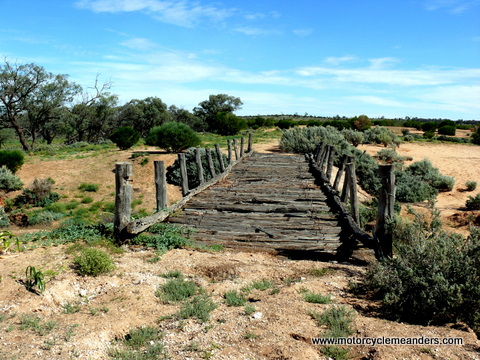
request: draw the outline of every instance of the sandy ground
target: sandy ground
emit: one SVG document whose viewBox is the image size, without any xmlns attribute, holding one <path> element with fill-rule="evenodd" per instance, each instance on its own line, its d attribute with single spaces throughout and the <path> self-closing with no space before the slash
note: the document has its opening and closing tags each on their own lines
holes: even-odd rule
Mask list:
<svg viewBox="0 0 480 360">
<path fill-rule="evenodd" d="M 309 314 L 322 311 L 333 306 L 344 305 L 355 312 L 354 328 L 356 337 L 453 337 L 463 339 L 463 345 L 369 346 L 350 346 L 351 359 L 463 359 L 480 359 L 480 342 L 472 331 L 462 324 L 452 324 L 444 326 L 422 326 L 399 323 L 382 318 L 377 311 L 379 303 L 354 297 L 349 291 L 349 283 L 359 281 L 366 268 L 363 264 L 342 264 L 309 260 L 293 260 L 268 254 L 228 251 L 212 252 L 189 249 L 171 250 L 154 263 L 155 253 L 149 249 L 129 248 L 125 253 L 113 255 L 117 266 L 112 273 L 94 278 L 78 276 L 72 268 L 73 255 L 63 245 L 0 255 L 0 359 L 108 359 L 108 349 L 119 346 L 116 340 L 124 337 L 130 329 L 145 325 L 155 326 L 164 334 L 163 341 L 171 359 L 261 359 L 282 360 L 327 359 L 319 348 L 311 344 L 310 339 L 321 335 L 325 329 L 317 324 Z M 154 209 L 153 160 L 164 160 L 168 166 L 176 157 L 154 149 L 144 149 L 152 152 L 148 165 L 140 166 L 141 158 L 131 160 L 131 151 L 109 151 L 97 156 L 55 161 L 27 162 L 18 174 L 26 184 L 35 178 L 52 177 L 56 181 L 54 189 L 66 197 L 61 201 L 69 201 L 83 195 L 77 188 L 81 182 L 101 183 L 99 192 L 87 194 L 97 201 L 113 201 L 114 182 L 113 167 L 117 161 L 133 161 L 135 196 L 143 201 L 137 208 Z M 446 212 L 460 212 L 469 193 L 461 192 L 467 179 L 480 182 L 479 167 L 480 148 L 462 145 L 413 143 L 402 145 L 398 153 L 420 160 L 426 156 L 444 173 L 457 179 L 454 191 L 439 195 L 438 206 Z M 158 275 L 177 269 L 201 286 L 217 306 L 206 323 L 191 319 L 180 321 L 175 319 L 159 320 L 178 311 L 180 305 L 162 303 L 155 295 L 155 290 L 168 280 Z M 246 316 L 244 308 L 228 306 L 223 298 L 226 291 L 237 290 L 263 278 L 273 284 L 266 291 L 254 290 L 247 295 L 248 304 L 255 308 L 255 313 Z M 43 296 L 28 292 L 24 286 L 25 268 L 30 265 L 44 270 L 61 270 L 48 281 Z M 42 334 L 37 330 L 21 328 L 24 315 L 36 316 L 43 325 L 51 322 L 53 329 Z M 302 296 L 306 290 L 332 297 L 332 304 L 314 304 L 306 302 Z M 279 151 L 275 143 L 255 145 L 256 151 Z M 181 197 L 177 187 L 168 187 L 171 203 Z M 318 277 L 311 270 L 330 267 L 326 275 Z M 78 305 L 78 312 L 65 313 L 66 304 Z M 366 146 L 365 151 L 376 153 L 382 147 Z"/>
</svg>

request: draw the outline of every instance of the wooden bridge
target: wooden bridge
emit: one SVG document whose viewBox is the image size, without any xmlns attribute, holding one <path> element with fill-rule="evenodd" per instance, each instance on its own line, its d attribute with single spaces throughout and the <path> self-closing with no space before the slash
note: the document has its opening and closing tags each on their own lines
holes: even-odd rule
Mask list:
<svg viewBox="0 0 480 360">
<path fill-rule="evenodd" d="M 332 186 L 330 179 L 334 162 L 335 150 L 333 146 L 319 145 L 315 154 L 295 155 L 258 153 L 251 152 L 251 136 L 247 152 L 243 152 L 243 139 L 240 153 L 234 146 L 237 161 L 233 161 L 232 149 L 229 141 L 228 167 L 223 162 L 223 156 L 216 144 L 217 155 L 222 169 L 222 174 L 215 174 L 211 151 L 205 151 L 212 179 L 205 182 L 200 149 L 196 150 L 196 161 L 200 186 L 192 190 L 188 189 L 188 178 L 186 169 L 185 154 L 179 154 L 179 162 L 182 175 L 182 200 L 167 209 L 165 168 L 162 161 L 155 161 L 155 180 L 157 191 L 157 212 L 142 219 L 131 220 L 131 163 L 116 163 L 116 175 L 115 234 L 120 243 L 143 231 L 156 222 L 165 221 L 194 228 L 192 238 L 200 243 L 219 244 L 229 247 L 269 250 L 280 252 L 301 252 L 334 254 L 342 258 L 348 257 L 359 244 L 375 250 L 376 257 L 391 256 L 391 237 L 385 225 L 385 220 L 393 215 L 394 187 L 393 169 L 391 165 L 380 166 L 382 185 L 379 196 L 379 207 L 375 236 L 371 236 L 358 227 L 358 207 L 354 157 L 344 155 Z M 344 187 L 340 193 L 339 186 L 342 177 Z M 350 204 L 350 212 L 346 210 L 347 198 Z"/>
<path fill-rule="evenodd" d="M 194 227 L 192 238 L 200 242 L 211 244 L 220 244 L 231 247 L 271 249 L 278 251 L 316 251 L 336 253 L 345 241 L 337 218 L 326 202 L 326 197 L 309 171 L 309 166 L 304 156 L 255 153 L 233 168 L 229 176 L 220 182 L 195 196 L 183 206 L 183 211 L 168 218 L 168 222 Z"/>
</svg>

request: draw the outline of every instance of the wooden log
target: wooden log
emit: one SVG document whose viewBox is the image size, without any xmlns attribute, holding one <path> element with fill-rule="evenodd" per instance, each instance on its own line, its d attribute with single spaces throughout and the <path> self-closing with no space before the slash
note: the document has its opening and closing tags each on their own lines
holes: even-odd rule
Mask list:
<svg viewBox="0 0 480 360">
<path fill-rule="evenodd" d="M 167 199 L 167 187 L 165 166 L 164 161 L 154 161 L 155 180 L 156 194 L 156 199 L 157 211 L 165 210 L 168 204 Z"/>
<path fill-rule="evenodd" d="M 240 156 L 239 155 L 238 144 L 238 140 L 236 137 L 233 141 L 233 147 L 235 155 L 235 160 L 239 160 Z"/>
<path fill-rule="evenodd" d="M 115 200 L 114 223 L 114 234 L 117 241 L 122 244 L 126 238 L 126 229 L 131 220 L 131 216 L 132 190 L 133 188 L 131 184 L 132 178 L 132 163 L 128 162 L 120 162 L 115 164 L 115 177 L 116 191 Z"/>
<path fill-rule="evenodd" d="M 319 165 L 326 150 L 326 146 L 323 142 L 320 146 L 320 147 L 319 151 L 315 160 L 317 165 Z"/>
<path fill-rule="evenodd" d="M 248 142 L 247 153 L 250 153 L 253 149 L 253 134 L 251 133 L 249 133 Z"/>
<path fill-rule="evenodd" d="M 331 177 L 333 166 L 334 159 L 335 155 L 335 148 L 332 146 L 330 149 L 329 155 L 327 163 L 327 168 L 326 175 L 329 182 L 331 181 Z"/>
<path fill-rule="evenodd" d="M 245 141 L 244 137 L 241 138 L 240 153 L 240 158 L 242 158 L 244 154 L 244 151 Z"/>
<path fill-rule="evenodd" d="M 350 187 L 349 185 L 350 181 L 349 176 L 349 172 L 347 171 L 345 171 L 344 181 L 342 189 L 341 197 L 340 198 L 343 203 L 346 203 L 349 195 Z M 352 157 L 348 157 L 346 165 L 346 169 L 347 169 L 352 160 Z"/>
<path fill-rule="evenodd" d="M 228 152 L 228 163 L 231 164 L 233 163 L 232 146 L 232 140 L 230 139 L 227 140 Z"/>
<path fill-rule="evenodd" d="M 357 190 L 356 177 L 355 168 L 355 164 L 353 161 L 347 166 L 347 170 L 349 182 L 350 204 L 351 214 L 356 223 L 359 224 L 360 220 L 359 219 L 359 208 Z"/>
<path fill-rule="evenodd" d="M 381 181 L 381 186 L 378 199 L 379 203 L 375 229 L 375 237 L 379 240 L 384 256 L 391 257 L 392 255 L 392 234 L 386 225 L 389 220 L 393 219 L 394 215 L 395 189 L 395 175 L 393 169 L 393 165 L 379 165 Z"/>
<path fill-rule="evenodd" d="M 179 153 L 178 156 L 180 167 L 181 180 L 182 196 L 186 196 L 189 192 L 188 178 L 187 171 L 186 162 L 186 158 L 184 153 Z"/>
<path fill-rule="evenodd" d="M 201 148 L 198 146 L 197 146 L 195 154 L 197 156 L 195 156 L 197 168 L 198 179 L 200 184 L 202 184 L 206 181 L 205 180 L 204 174 L 202 161 L 201 154 Z"/>
<path fill-rule="evenodd" d="M 319 162 L 321 153 L 322 145 L 322 143 L 319 143 L 316 147 L 314 152 L 313 154 L 314 160 L 317 164 Z"/>
<path fill-rule="evenodd" d="M 220 149 L 218 144 L 215 144 L 215 147 L 216 151 L 220 166 L 221 173 L 225 172 L 225 165 L 223 161 L 223 158 L 222 153 Z"/>
<path fill-rule="evenodd" d="M 210 148 L 207 148 L 205 149 L 206 153 L 207 161 L 210 173 L 212 178 L 216 176 L 216 173 L 213 161 L 211 150 Z"/>
<path fill-rule="evenodd" d="M 330 145 L 326 145 L 325 147 L 319 163 L 319 166 L 322 171 L 324 171 L 324 167 L 326 160 L 327 159 L 330 152 L 331 147 Z"/>
<path fill-rule="evenodd" d="M 339 189 L 339 185 L 341 180 L 341 178 L 344 172 L 346 164 L 348 160 L 348 156 L 347 155 L 343 155 L 341 162 L 341 164 L 337 172 L 334 183 L 333 187 L 338 193 Z"/>
</svg>

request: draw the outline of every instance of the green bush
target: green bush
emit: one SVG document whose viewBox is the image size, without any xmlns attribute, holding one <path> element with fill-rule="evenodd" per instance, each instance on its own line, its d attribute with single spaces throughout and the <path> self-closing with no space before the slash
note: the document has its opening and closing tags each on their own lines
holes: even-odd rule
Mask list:
<svg viewBox="0 0 480 360">
<path fill-rule="evenodd" d="M 160 126 L 151 129 L 146 139 L 146 145 L 157 146 L 166 150 L 169 152 L 179 152 L 188 148 L 200 145 L 201 141 L 197 133 L 186 124 L 175 122 L 167 122 Z"/>
<path fill-rule="evenodd" d="M 155 294 L 161 301 L 166 302 L 179 302 L 187 299 L 191 297 L 197 293 L 200 289 L 195 283 L 195 282 L 191 280 L 185 281 L 186 280 L 182 277 L 172 279 L 167 282 L 159 287 Z"/>
<path fill-rule="evenodd" d="M 452 190 L 455 182 L 453 177 L 445 176 L 440 173 L 438 168 L 433 167 L 432 163 L 428 159 L 424 159 L 424 160 L 412 163 L 405 171 L 411 174 L 420 177 L 426 182 L 438 190 L 443 192 Z"/>
<path fill-rule="evenodd" d="M 42 210 L 40 211 L 36 211 L 28 217 L 29 225 L 48 224 L 50 224 L 55 221 L 62 219 L 65 215 L 65 214 L 48 210 Z"/>
<path fill-rule="evenodd" d="M 379 151 L 378 151 L 375 157 L 382 163 L 385 164 L 403 164 L 407 159 L 407 157 L 400 156 L 394 149 L 383 149 Z"/>
<path fill-rule="evenodd" d="M 24 163 L 24 155 L 22 151 L 18 150 L 0 150 L 0 166 L 5 166 L 14 173 L 16 173 Z"/>
<path fill-rule="evenodd" d="M 477 182 L 475 181 L 467 181 L 465 185 L 466 186 L 466 190 L 469 191 L 474 191 L 477 187 Z"/>
<path fill-rule="evenodd" d="M 108 254 L 102 250 L 94 248 L 86 248 L 82 249 L 79 255 L 75 257 L 73 262 L 77 272 L 81 275 L 86 276 L 97 276 L 109 272 L 115 268 L 115 265 L 109 254 Z"/>
<path fill-rule="evenodd" d="M 196 149 L 191 147 L 185 154 L 187 169 L 187 173 L 189 189 L 193 189 L 200 185 L 198 178 L 198 168 L 196 162 Z M 181 185 L 180 164 L 177 158 L 172 165 L 167 168 L 166 178 L 168 182 L 179 186 Z M 209 181 L 212 177 L 210 173 L 206 156 L 206 149 L 200 149 L 201 154 L 203 171 L 205 180 Z M 214 151 L 212 151 L 212 158 L 216 174 L 221 172 L 220 164 L 218 157 Z M 226 167 L 228 164 L 228 157 L 222 153 L 223 162 Z"/>
<path fill-rule="evenodd" d="M 455 136 L 456 132 L 456 126 L 454 125 L 445 125 L 438 128 L 438 134 L 443 135 Z"/>
<path fill-rule="evenodd" d="M 23 184 L 19 177 L 13 174 L 13 173 L 9 168 L 4 165 L 0 167 L 0 190 L 7 192 L 18 190 L 22 188 Z"/>
<path fill-rule="evenodd" d="M 288 129 L 294 127 L 296 124 L 296 122 L 290 119 L 282 119 L 276 122 L 276 126 L 281 129 Z"/>
<path fill-rule="evenodd" d="M 395 135 L 392 131 L 385 127 L 380 126 L 376 126 L 369 129 L 364 132 L 365 139 L 363 143 L 372 144 L 383 144 L 385 147 L 391 144 L 395 143 L 397 137 Z"/>
<path fill-rule="evenodd" d="M 478 333 L 480 329 L 480 288 L 477 283 L 480 276 L 480 229 L 474 227 L 466 240 L 460 234 L 448 233 L 443 230 L 438 211 L 432 210 L 429 222 L 426 215 L 414 213 L 414 221 L 398 221 L 393 229 L 394 241 L 394 257 L 383 261 L 369 270 L 364 282 L 366 290 L 373 291 L 383 299 L 383 308 L 387 314 L 401 321 L 406 321 L 418 324 L 442 324 L 450 322 L 464 321 Z"/>
<path fill-rule="evenodd" d="M 188 245 L 192 242 L 189 239 L 191 230 L 187 228 L 182 227 L 166 223 L 157 223 L 148 229 L 148 233 L 143 233 L 132 239 L 131 242 L 133 244 L 156 248 L 159 251 L 165 251 L 176 248 L 180 248 Z"/>
<path fill-rule="evenodd" d="M 438 124 L 433 122 L 425 122 L 427 123 L 423 123 L 421 126 L 422 131 L 427 132 L 435 132 L 438 126 Z"/>
<path fill-rule="evenodd" d="M 438 195 L 438 191 L 426 182 L 419 176 L 413 175 L 404 171 L 396 172 L 396 200 L 407 203 L 420 202 L 427 200 L 432 200 Z"/>
<path fill-rule="evenodd" d="M 440 141 L 445 141 L 457 143 L 469 143 L 471 142 L 469 138 L 463 138 L 453 137 L 441 135 L 436 138 L 436 139 Z"/>
<path fill-rule="evenodd" d="M 313 152 L 319 143 L 323 142 L 327 145 L 335 145 L 337 150 L 345 150 L 350 148 L 350 146 L 340 131 L 333 127 L 329 126 L 325 127 L 310 127 L 302 128 L 296 127 L 283 131 L 280 141 L 280 147 L 285 151 L 303 154 Z"/>
<path fill-rule="evenodd" d="M 236 291 L 232 290 L 233 291 L 227 291 L 224 296 L 226 301 L 227 305 L 236 307 L 243 306 L 244 306 L 247 300 L 246 299 L 244 295 Z"/>
<path fill-rule="evenodd" d="M 117 129 L 109 138 L 112 142 L 116 144 L 121 150 L 127 150 L 133 146 L 139 141 L 140 137 L 140 133 L 130 127 L 126 126 Z"/>
<path fill-rule="evenodd" d="M 467 199 L 466 204 L 467 209 L 472 210 L 480 210 L 480 193 L 475 196 L 476 197 L 471 196 Z"/>
<path fill-rule="evenodd" d="M 480 127 L 476 132 L 471 135 L 471 141 L 473 144 L 480 145 Z"/>
<path fill-rule="evenodd" d="M 247 128 L 247 123 L 242 119 L 232 113 L 226 112 L 220 112 L 211 120 L 209 126 L 210 130 L 221 135 L 228 136 L 235 135 L 242 130 Z"/>
<path fill-rule="evenodd" d="M 426 131 L 425 133 L 424 131 L 423 138 L 428 139 L 433 139 L 435 135 L 435 133 L 431 131 Z"/>
</svg>

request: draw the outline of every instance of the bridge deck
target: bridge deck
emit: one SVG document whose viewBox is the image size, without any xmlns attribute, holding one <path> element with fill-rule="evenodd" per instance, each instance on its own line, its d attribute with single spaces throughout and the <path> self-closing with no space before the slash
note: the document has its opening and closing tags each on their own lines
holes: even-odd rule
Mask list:
<svg viewBox="0 0 480 360">
<path fill-rule="evenodd" d="M 237 165 L 226 179 L 195 196 L 185 205 L 183 211 L 168 218 L 168 222 L 186 225 L 195 228 L 192 238 L 200 242 L 211 244 L 221 244 L 228 247 L 250 247 L 283 251 L 295 250 L 302 251 L 308 250 L 335 253 L 341 244 L 341 229 L 335 216 L 326 203 L 326 197 L 315 183 L 313 177 L 309 172 L 308 165 L 303 156 L 256 153 Z"/>
</svg>

